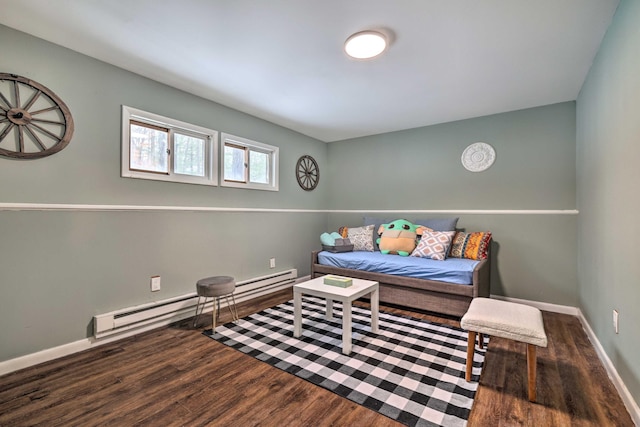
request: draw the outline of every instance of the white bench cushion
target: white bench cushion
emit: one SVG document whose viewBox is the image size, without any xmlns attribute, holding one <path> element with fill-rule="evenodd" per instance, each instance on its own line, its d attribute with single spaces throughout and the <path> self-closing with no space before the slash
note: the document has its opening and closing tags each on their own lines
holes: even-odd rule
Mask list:
<svg viewBox="0 0 640 427">
<path fill-rule="evenodd" d="M 468 310 L 461 320 L 460 324 L 463 329 L 488 335 L 506 338 L 543 347 L 547 347 L 547 339 L 540 310 L 534 307 L 516 303 L 486 298 L 473 298 Z"/>
</svg>

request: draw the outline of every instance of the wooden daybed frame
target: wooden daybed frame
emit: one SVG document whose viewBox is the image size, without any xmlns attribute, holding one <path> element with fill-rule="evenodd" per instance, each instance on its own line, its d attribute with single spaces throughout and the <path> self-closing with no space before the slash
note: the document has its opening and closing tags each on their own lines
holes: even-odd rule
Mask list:
<svg viewBox="0 0 640 427">
<path fill-rule="evenodd" d="M 472 299 L 476 297 L 489 297 L 490 291 L 490 256 L 485 260 L 480 261 L 473 273 L 473 283 L 469 285 L 464 285 L 432 280 L 412 278 L 324 265 L 318 263 L 318 251 L 313 251 L 311 262 L 311 278 L 329 274 L 337 275 L 379 282 L 380 290 L 380 301 L 457 317 L 461 317 L 467 310 Z"/>
</svg>

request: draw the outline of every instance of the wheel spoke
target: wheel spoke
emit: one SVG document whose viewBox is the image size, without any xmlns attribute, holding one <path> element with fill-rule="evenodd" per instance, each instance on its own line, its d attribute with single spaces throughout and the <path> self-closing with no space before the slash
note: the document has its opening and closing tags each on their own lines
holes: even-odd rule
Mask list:
<svg viewBox="0 0 640 427">
<path fill-rule="evenodd" d="M 4 111 L 8 111 L 9 109 L 13 108 L 12 104 L 9 101 L 2 93 L 1 91 L 0 94 L 0 98 L 8 107 L 6 110 L 4 107 L 0 106 Z"/>
<path fill-rule="evenodd" d="M 4 119 L 0 119 L 0 123 L 8 122 L 9 120 L 6 116 Z"/>
<path fill-rule="evenodd" d="M 12 130 L 15 125 L 14 123 L 9 123 L 9 124 L 0 135 L 0 141 L 4 139 L 7 134 Z"/>
<path fill-rule="evenodd" d="M 42 92 L 39 90 L 38 89 L 36 93 L 34 93 L 34 94 L 24 107 L 23 109 L 26 110 L 28 110 L 35 102 L 39 97 Z"/>
<path fill-rule="evenodd" d="M 31 116 L 35 115 L 50 111 L 54 110 L 59 109 L 59 106 L 56 105 L 51 107 L 35 111 L 36 112 L 30 112 Z"/>
<path fill-rule="evenodd" d="M 14 90 L 16 105 L 17 108 L 20 108 L 20 96 L 18 82 L 16 81 L 14 81 Z"/>
<path fill-rule="evenodd" d="M 39 119 L 32 118 L 31 121 L 32 122 L 37 121 L 37 122 L 53 124 L 60 125 L 65 125 L 65 122 L 55 121 L 51 120 Z"/>
<path fill-rule="evenodd" d="M 44 128 L 32 122 L 30 125 L 34 127 L 40 131 L 41 132 L 47 135 L 53 139 L 59 142 L 62 139 L 57 135 L 56 135 Z"/>
<path fill-rule="evenodd" d="M 37 135 L 32 131 L 28 125 L 24 127 L 26 130 L 30 135 L 36 142 L 41 150 L 41 151 L 45 151 L 46 149 L 45 145 L 43 143 Z"/>
<path fill-rule="evenodd" d="M 19 152 L 24 152 L 24 136 L 22 128 L 22 126 L 18 126 L 18 138 L 19 148 Z"/>
</svg>

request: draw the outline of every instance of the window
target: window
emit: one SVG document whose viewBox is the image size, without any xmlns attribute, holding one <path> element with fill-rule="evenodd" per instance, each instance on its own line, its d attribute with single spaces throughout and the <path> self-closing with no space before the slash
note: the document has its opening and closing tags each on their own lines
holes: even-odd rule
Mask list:
<svg viewBox="0 0 640 427">
<path fill-rule="evenodd" d="M 123 124 L 121 176 L 126 177 L 209 185 L 217 185 L 217 144 L 218 132 L 129 107 L 123 106 Z"/>
<path fill-rule="evenodd" d="M 223 161 L 221 186 L 243 188 L 278 191 L 278 158 L 279 148 L 243 138 L 224 133 L 222 133 L 222 155 Z"/>
</svg>

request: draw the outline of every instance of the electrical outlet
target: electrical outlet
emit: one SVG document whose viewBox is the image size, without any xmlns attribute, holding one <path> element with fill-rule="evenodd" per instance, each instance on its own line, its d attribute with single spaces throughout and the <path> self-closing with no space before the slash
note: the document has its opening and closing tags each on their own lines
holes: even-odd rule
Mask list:
<svg viewBox="0 0 640 427">
<path fill-rule="evenodd" d="M 275 262 L 276 261 L 275 258 L 270 258 L 269 263 L 270 263 L 270 267 L 271 269 L 275 268 L 276 265 Z"/>
<path fill-rule="evenodd" d="M 153 292 L 160 291 L 161 289 L 161 277 L 159 276 L 153 276 L 152 275 L 150 284 L 152 293 Z"/>
<path fill-rule="evenodd" d="M 618 311 L 614 309 L 613 312 L 613 324 L 616 335 L 617 334 L 619 333 L 619 313 Z"/>
</svg>

